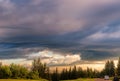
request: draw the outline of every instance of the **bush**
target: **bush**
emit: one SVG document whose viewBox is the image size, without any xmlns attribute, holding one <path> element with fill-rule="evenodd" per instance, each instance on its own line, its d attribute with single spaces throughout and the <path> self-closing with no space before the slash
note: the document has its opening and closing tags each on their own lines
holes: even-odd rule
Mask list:
<svg viewBox="0 0 120 81">
<path fill-rule="evenodd" d="M 33 79 L 37 79 L 35 80 L 39 79 L 39 73 L 36 71 L 32 72 L 29 72 L 28 77 L 26 78 Z"/>
<path fill-rule="evenodd" d="M 12 74 L 10 69 L 9 66 L 1 66 L 0 69 L 0 78 L 3 79 L 10 78 Z"/>
</svg>

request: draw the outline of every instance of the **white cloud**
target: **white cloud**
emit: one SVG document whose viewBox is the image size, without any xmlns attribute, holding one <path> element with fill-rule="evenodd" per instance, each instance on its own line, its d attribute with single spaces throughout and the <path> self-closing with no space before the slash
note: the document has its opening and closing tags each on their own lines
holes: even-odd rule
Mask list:
<svg viewBox="0 0 120 81">
<path fill-rule="evenodd" d="M 66 53 L 61 53 L 55 52 L 48 50 L 44 50 L 42 51 L 41 51 L 37 53 L 33 53 L 28 56 L 28 59 L 41 58 L 41 61 L 46 63 L 50 65 L 61 64 L 70 64 L 74 62 L 82 60 L 81 59 L 80 54 L 76 54 Z"/>
</svg>

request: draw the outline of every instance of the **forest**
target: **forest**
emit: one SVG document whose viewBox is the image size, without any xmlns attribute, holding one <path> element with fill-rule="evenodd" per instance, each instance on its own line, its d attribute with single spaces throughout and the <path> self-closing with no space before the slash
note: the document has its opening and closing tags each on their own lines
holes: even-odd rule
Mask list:
<svg viewBox="0 0 120 81">
<path fill-rule="evenodd" d="M 94 69 L 93 71 L 93 69 L 88 67 L 86 70 L 84 70 L 80 67 L 75 67 L 77 66 L 71 67 L 68 69 L 63 69 L 60 73 L 57 68 L 52 72 L 50 72 L 50 70 L 48 66 L 44 63 L 41 62 L 40 58 L 36 59 L 34 59 L 32 65 L 31 69 L 29 69 L 21 65 L 13 64 L 13 63 L 9 65 L 2 65 L 2 63 L 0 63 L 0 79 L 31 79 L 36 80 L 45 79 L 49 81 L 54 81 L 67 80 L 71 80 L 81 78 L 101 78 L 105 76 L 105 75 L 109 75 L 111 77 L 115 76 L 116 73 L 119 77 L 120 75 L 120 57 L 118 61 L 117 67 L 115 67 L 115 65 L 113 61 L 112 60 L 108 60 L 105 64 L 105 66 L 103 70 L 102 71 L 98 71 Z"/>
</svg>

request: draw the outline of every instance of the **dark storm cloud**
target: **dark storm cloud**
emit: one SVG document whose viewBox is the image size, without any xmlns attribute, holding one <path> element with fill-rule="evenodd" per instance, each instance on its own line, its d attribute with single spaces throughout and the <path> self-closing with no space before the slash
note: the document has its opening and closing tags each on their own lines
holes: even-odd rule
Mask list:
<svg viewBox="0 0 120 81">
<path fill-rule="evenodd" d="M 116 36 L 120 34 L 120 29 L 118 20 L 120 19 L 120 1 L 114 1 L 112 0 L 108 1 L 103 0 L 99 1 L 93 0 L 88 1 L 78 0 L 75 1 L 71 0 L 0 0 L 0 49 L 0 58 L 2 59 L 15 58 L 26 58 L 26 54 L 28 54 L 32 52 L 38 52 L 39 50 L 48 49 L 61 52 L 70 52 L 74 54 L 75 53 L 81 53 L 81 56 L 83 60 L 97 60 L 97 57 L 101 57 L 98 59 L 104 59 L 117 56 L 117 54 L 115 55 L 110 51 L 94 51 L 95 48 L 99 49 L 104 48 L 107 50 L 109 45 L 108 44 L 113 43 L 112 46 L 114 45 L 118 45 L 112 48 L 119 48 L 119 45 L 115 44 L 114 40 L 115 41 L 119 41 L 120 40 L 120 36 Z M 106 41 L 108 45 L 101 46 L 99 45 L 103 43 L 106 44 Z M 113 34 L 117 37 L 115 38 L 111 35 Z M 85 50 L 87 49 L 91 49 L 91 51 Z"/>
</svg>

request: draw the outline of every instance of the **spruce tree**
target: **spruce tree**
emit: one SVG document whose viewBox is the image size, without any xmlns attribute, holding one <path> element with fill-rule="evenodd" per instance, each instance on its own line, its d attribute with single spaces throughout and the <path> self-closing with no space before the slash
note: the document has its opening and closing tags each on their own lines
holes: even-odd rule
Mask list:
<svg viewBox="0 0 120 81">
<path fill-rule="evenodd" d="M 105 75 L 114 76 L 115 74 L 115 66 L 113 61 L 107 61 L 105 65 L 104 71 L 102 72 L 105 72 Z"/>
<path fill-rule="evenodd" d="M 103 70 L 105 70 L 105 74 L 108 75 L 110 74 L 110 62 L 108 60 L 105 65 L 105 69 Z"/>
<path fill-rule="evenodd" d="M 78 78 L 83 78 L 84 74 L 84 73 L 81 67 L 79 67 L 77 72 Z"/>
<path fill-rule="evenodd" d="M 119 58 L 116 71 L 117 75 L 119 75 L 120 77 L 120 56 Z"/>
<path fill-rule="evenodd" d="M 65 69 L 63 69 L 60 75 L 60 80 L 65 80 Z"/>
<path fill-rule="evenodd" d="M 75 65 L 72 70 L 72 79 L 77 79 L 77 69 Z"/>
<path fill-rule="evenodd" d="M 46 74 L 46 79 L 50 81 L 51 81 L 51 76 L 49 67 L 47 67 Z"/>
<path fill-rule="evenodd" d="M 113 61 L 111 61 L 110 64 L 110 74 L 109 72 L 110 76 L 114 76 L 115 74 L 115 66 Z"/>
<path fill-rule="evenodd" d="M 53 72 L 52 77 L 52 81 L 60 81 L 60 78 L 57 67 L 56 70 Z"/>
<path fill-rule="evenodd" d="M 65 70 L 65 76 L 64 76 L 67 81 L 69 78 L 68 72 L 66 68 Z"/>
<path fill-rule="evenodd" d="M 87 68 L 87 77 L 91 78 L 93 75 L 92 69 L 91 68 Z"/>
<path fill-rule="evenodd" d="M 69 80 L 70 79 L 72 79 L 72 70 L 70 66 L 68 73 Z"/>
</svg>

